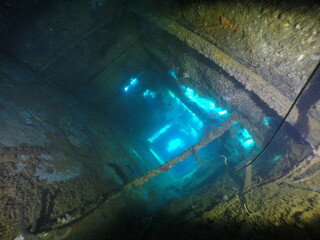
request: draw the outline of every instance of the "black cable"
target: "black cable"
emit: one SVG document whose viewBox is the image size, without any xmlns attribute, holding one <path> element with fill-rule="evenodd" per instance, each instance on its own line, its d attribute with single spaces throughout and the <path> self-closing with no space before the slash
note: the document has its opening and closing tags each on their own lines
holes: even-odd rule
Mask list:
<svg viewBox="0 0 320 240">
<path fill-rule="evenodd" d="M 314 77 L 315 78 L 320 77 L 320 63 L 319 63 L 309 78 L 305 83 L 297 96 L 293 102 L 291 106 L 281 122 L 276 130 L 274 134 L 269 140 L 262 150 L 251 162 L 244 166 L 239 169 L 235 170 L 234 173 L 238 172 L 244 169 L 249 166 L 258 159 L 260 158 L 260 157 L 266 150 L 273 140 L 277 135 L 280 130 L 286 121 L 287 118 L 296 104 L 299 99 L 304 91 Z"/>
</svg>

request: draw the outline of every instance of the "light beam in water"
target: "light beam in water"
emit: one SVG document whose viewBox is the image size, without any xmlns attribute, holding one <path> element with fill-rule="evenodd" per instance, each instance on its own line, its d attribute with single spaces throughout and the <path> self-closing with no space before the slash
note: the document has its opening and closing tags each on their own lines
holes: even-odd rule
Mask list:
<svg viewBox="0 0 320 240">
<path fill-rule="evenodd" d="M 149 142 L 152 143 L 160 136 L 166 132 L 171 126 L 169 123 L 168 125 L 167 125 L 162 128 L 157 132 L 149 138 L 148 139 Z"/>
</svg>

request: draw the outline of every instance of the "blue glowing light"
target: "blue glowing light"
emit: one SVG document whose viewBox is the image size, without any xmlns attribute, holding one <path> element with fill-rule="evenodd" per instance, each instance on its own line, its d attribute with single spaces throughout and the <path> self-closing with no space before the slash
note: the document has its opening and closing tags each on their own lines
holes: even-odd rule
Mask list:
<svg viewBox="0 0 320 240">
<path fill-rule="evenodd" d="M 157 154 L 151 149 L 149 149 L 150 151 L 158 161 L 161 165 L 165 163 L 165 161 Z"/>
<path fill-rule="evenodd" d="M 180 138 L 176 138 L 176 139 L 170 141 L 167 148 L 167 151 L 170 152 L 180 147 L 182 147 L 184 143 L 183 142 Z"/>
<path fill-rule="evenodd" d="M 276 155 L 272 160 L 273 163 L 278 161 L 282 156 L 283 155 Z"/>
<path fill-rule="evenodd" d="M 149 90 L 146 90 L 143 94 L 144 98 L 148 97 L 149 96 L 153 98 L 155 98 L 156 94 L 148 89 Z"/>
<path fill-rule="evenodd" d="M 177 101 L 177 104 L 181 106 L 192 115 L 193 119 L 193 121 L 197 123 L 198 127 L 198 128 L 202 128 L 204 126 L 202 121 L 189 109 L 186 105 L 169 90 L 169 95 Z"/>
<path fill-rule="evenodd" d="M 172 70 L 170 70 L 168 71 L 169 75 L 170 75 L 176 80 L 178 80 L 178 78 L 174 71 Z"/>
<path fill-rule="evenodd" d="M 227 114 L 227 110 L 224 110 L 217 113 L 220 115 L 223 115 Z"/>
<path fill-rule="evenodd" d="M 131 78 L 130 81 L 129 85 L 128 85 L 124 87 L 124 91 L 126 91 L 127 92 L 130 88 L 135 86 L 135 84 L 136 86 L 138 82 L 138 78 L 134 77 L 136 78 Z"/>
<path fill-rule="evenodd" d="M 136 85 L 138 83 L 138 79 L 136 78 L 131 78 L 130 86 L 132 86 L 132 87 Z"/>
<path fill-rule="evenodd" d="M 139 154 L 133 149 L 131 149 L 132 151 L 135 155 L 140 161 L 143 161 Z"/>
<path fill-rule="evenodd" d="M 162 128 L 152 136 L 149 138 L 148 139 L 149 142 L 152 143 L 160 136 L 166 132 L 171 126 L 169 123 L 167 126 L 166 124 L 166 126 Z"/>
<path fill-rule="evenodd" d="M 220 116 L 225 116 L 228 114 L 227 110 L 217 107 L 215 103 L 211 100 L 201 97 L 192 89 L 188 87 L 182 86 L 180 87 L 185 90 L 184 95 L 193 102 L 199 107 L 209 114 L 217 114 Z"/>
<path fill-rule="evenodd" d="M 146 90 L 143 94 L 144 97 L 148 96 L 150 92 L 150 90 Z"/>
<path fill-rule="evenodd" d="M 272 119 L 272 117 L 264 117 L 263 120 L 263 122 L 265 126 L 269 126 Z"/>
<path fill-rule="evenodd" d="M 242 132 L 243 137 L 247 139 L 247 138 L 251 138 L 251 136 L 247 129 L 242 129 L 241 134 Z"/>
<path fill-rule="evenodd" d="M 250 149 L 252 146 L 253 148 L 254 142 L 254 140 L 252 139 L 248 139 L 250 140 L 247 140 L 241 144 L 245 147 L 243 148 Z"/>
<path fill-rule="evenodd" d="M 250 150 L 255 144 L 255 140 L 254 142 L 253 138 L 249 132 L 246 128 L 244 128 L 239 131 L 239 138 L 238 138 L 241 144 L 246 150 Z"/>
</svg>

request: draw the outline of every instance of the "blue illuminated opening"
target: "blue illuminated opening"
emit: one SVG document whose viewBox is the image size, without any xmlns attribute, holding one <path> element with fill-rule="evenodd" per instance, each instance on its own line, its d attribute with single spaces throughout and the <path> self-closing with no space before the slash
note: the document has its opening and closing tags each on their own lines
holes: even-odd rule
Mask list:
<svg viewBox="0 0 320 240">
<path fill-rule="evenodd" d="M 179 138 L 177 138 L 175 139 L 170 141 L 167 148 L 167 151 L 170 152 L 177 149 L 178 148 L 183 146 L 184 145 L 183 141 Z"/>
<path fill-rule="evenodd" d="M 165 118 L 168 123 L 160 129 L 147 139 L 152 149 L 152 152 L 156 159 L 160 162 L 160 159 L 165 162 L 169 160 L 178 155 L 189 147 L 195 144 L 203 134 L 203 130 L 204 124 L 197 115 L 182 102 L 174 93 L 167 89 L 167 94 L 161 94 L 161 97 L 165 100 L 161 103 L 165 102 L 164 109 L 166 109 Z M 146 89 L 143 93 L 145 98 L 151 94 L 151 89 Z M 194 160 L 189 160 L 193 163 Z M 191 163 L 186 165 L 190 166 Z"/>
<path fill-rule="evenodd" d="M 123 127 L 134 139 L 133 144 L 138 148 L 137 152 L 132 151 L 132 155 L 146 162 L 145 166 L 147 170 L 157 168 L 176 157 L 196 144 L 211 131 L 216 131 L 231 114 L 231 108 L 222 105 L 215 97 L 209 98 L 202 97 L 200 92 L 196 92 L 195 89 L 178 84 L 179 88 L 176 88 L 177 84 L 176 80 L 180 80 L 174 71 L 170 70 L 165 74 L 172 84 L 165 85 L 161 85 L 161 82 L 154 73 L 148 73 L 141 77 L 135 74 L 130 76 L 121 87 L 124 96 L 121 102 L 123 109 L 129 112 L 117 111 L 119 121 L 126 118 L 126 122 Z M 178 180 L 202 167 L 201 162 L 214 160 L 212 156 L 218 156 L 223 153 L 229 158 L 238 161 L 254 153 L 259 147 L 247 129 L 246 130 L 239 122 L 237 126 L 233 126 L 222 136 L 220 140 L 213 141 L 195 158 L 194 156 L 190 157 L 170 170 L 165 176 L 172 176 Z M 213 161 L 212 166 L 217 165 Z M 172 89 L 167 87 L 172 85 Z"/>
</svg>

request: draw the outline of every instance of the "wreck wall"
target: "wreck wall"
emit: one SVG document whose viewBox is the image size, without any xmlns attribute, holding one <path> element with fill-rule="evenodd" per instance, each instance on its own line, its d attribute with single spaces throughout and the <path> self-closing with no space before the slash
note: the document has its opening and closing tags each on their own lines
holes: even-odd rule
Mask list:
<svg viewBox="0 0 320 240">
<path fill-rule="evenodd" d="M 255 3 L 227 1 L 182 1 L 177 3 L 142 4 L 138 2 L 129 4 L 129 8 L 151 28 L 156 37 L 143 30 L 149 38 L 147 48 L 161 61 L 176 72 L 179 78 L 185 81 L 189 78 L 189 83 L 209 95 L 219 93 L 223 100 L 247 116 L 248 120 L 254 122 L 259 128 L 266 113 L 275 119 L 276 124 L 280 118 L 285 116 L 300 91 L 315 69 L 320 59 L 319 5 L 315 3 L 298 4 L 290 1 L 284 5 L 269 2 L 265 3 L 261 2 Z M 312 131 L 304 129 L 298 122 L 302 117 L 313 123 L 312 129 L 317 129 L 320 120 L 314 113 L 318 98 L 308 107 L 308 111 L 303 111 L 297 104 L 289 116 L 287 121 L 314 145 L 319 144 L 319 136 Z M 210 68 L 205 66 L 198 68 L 196 62 L 186 58 L 188 50 L 183 50 L 183 45 L 204 56 L 206 60 L 196 60 L 200 65 L 212 61 Z M 223 71 L 227 81 L 217 78 L 212 70 L 214 65 Z M 169 46 L 173 41 L 168 38 L 167 33 L 180 41 L 171 51 Z M 241 95 L 241 91 L 247 92 L 246 98 L 252 98 L 246 103 Z M 229 86 L 237 82 L 240 90 Z M 188 73 L 199 71 L 196 75 Z M 162 47 L 162 52 L 157 51 Z M 318 88 L 318 84 L 312 86 Z M 267 130 L 265 126 L 261 128 Z M 162 41 L 158 39 L 167 39 Z"/>
<path fill-rule="evenodd" d="M 30 226 L 32 222 L 32 209 L 37 206 L 36 217 L 40 226 L 44 227 L 47 222 L 59 225 L 68 214 L 68 221 L 80 216 L 89 209 L 93 207 L 111 191 L 120 187 L 145 173 L 147 169 L 141 160 L 133 153 L 129 151 L 130 142 L 125 134 L 112 125 L 101 111 L 85 103 L 64 90 L 38 76 L 31 71 L 1 55 L 0 66 L 0 129 L 1 133 L 0 140 L 0 221 L 0 239 L 12 239 L 19 235 L 17 208 L 20 206 L 26 217 L 25 222 L 26 226 Z"/>
</svg>

